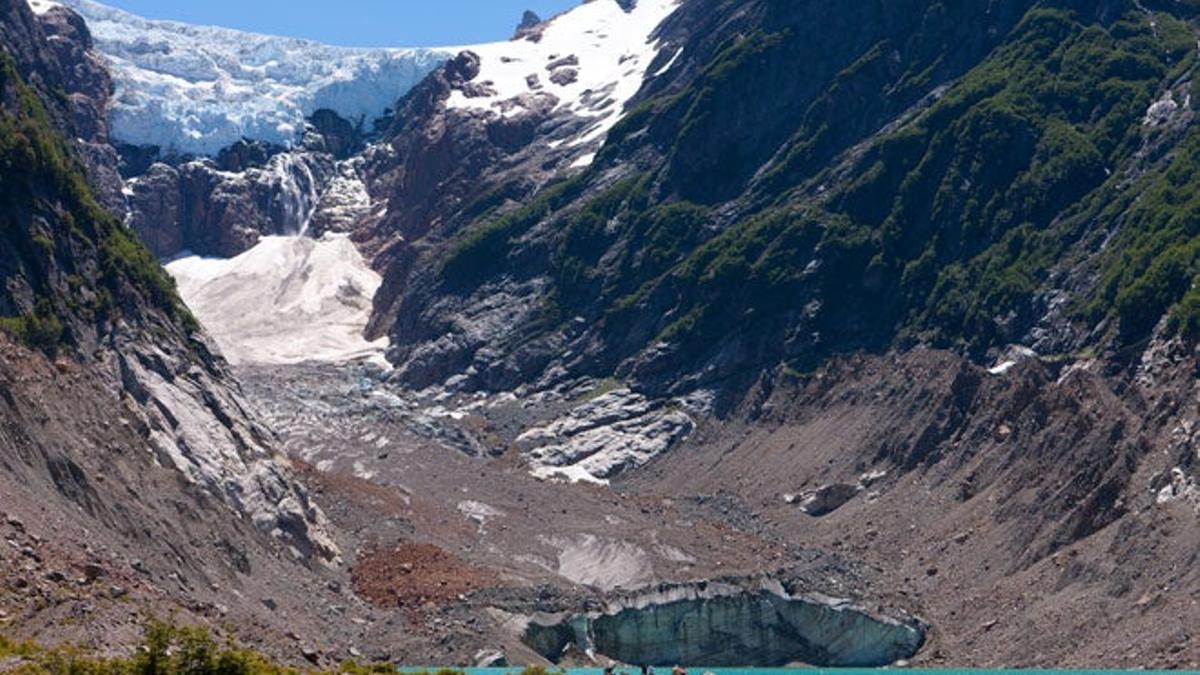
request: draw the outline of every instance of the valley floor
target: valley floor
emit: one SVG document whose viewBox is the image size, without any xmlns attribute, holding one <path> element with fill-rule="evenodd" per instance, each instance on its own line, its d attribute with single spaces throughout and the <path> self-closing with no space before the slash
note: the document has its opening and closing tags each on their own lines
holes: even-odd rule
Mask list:
<svg viewBox="0 0 1200 675">
<path fill-rule="evenodd" d="M 368 368 L 321 365 L 242 367 L 248 393 L 309 472 L 320 501 L 344 535 L 351 585 L 372 600 L 422 618 L 437 649 L 417 654 L 466 664 L 480 649 L 501 648 L 514 655 L 533 656 L 495 620 L 506 612 L 561 611 L 626 589 L 671 582 L 767 575 L 830 596 L 855 598 L 886 613 L 911 613 L 930 624 L 930 639 L 914 663 L 979 667 L 1096 666 L 1194 668 L 1200 660 L 1200 581 L 1195 563 L 1200 547 L 1196 503 L 1160 500 L 1154 490 L 1167 458 L 1121 455 L 1134 436 L 1144 441 L 1153 429 L 1128 430 L 1139 413 L 1086 373 L 1053 373 L 1033 360 L 994 375 L 944 352 L 916 352 L 901 356 L 859 357 L 835 364 L 809 381 L 753 393 L 733 421 L 704 420 L 686 443 L 609 486 L 534 479 L 514 440 L 523 430 L 554 418 L 578 402 L 562 391 L 520 399 L 393 391 Z M 1131 462 L 1128 504 L 1092 504 L 1086 474 L 1111 468 L 1072 465 L 1094 442 L 1111 444 L 1113 463 Z M 797 496 L 837 483 L 855 485 L 847 504 L 815 518 L 797 506 Z M 925 443 L 929 457 L 903 457 L 893 453 Z M 1076 507 L 1096 522 L 1061 522 Z M 966 380 L 972 388 L 973 407 L 957 401 Z"/>
<path fill-rule="evenodd" d="M 242 365 L 237 369 L 248 399 L 274 429 L 328 519 L 342 557 L 329 567 L 297 565 L 287 557 L 238 559 L 239 527 L 228 528 L 207 560 L 161 560 L 151 539 L 142 550 L 109 546 L 127 530 L 99 482 L 92 501 L 104 527 L 88 527 L 65 514 L 31 508 L 7 514 L 0 551 L 0 631 L 117 651 L 137 641 L 147 615 L 169 616 L 211 627 L 233 626 L 240 642 L 291 662 L 373 661 L 474 664 L 502 651 L 511 663 L 545 662 L 520 636 L 520 617 L 574 612 L 622 601 L 632 589 L 709 580 L 775 579 L 797 593 L 852 600 L 884 616 L 916 617 L 929 627 L 914 666 L 1196 668 L 1200 665 L 1199 525 L 1194 494 L 1157 490 L 1172 459 L 1160 452 L 1144 454 L 1128 438 L 1156 441 L 1149 426 L 1130 431 L 1140 412 L 1086 373 L 1055 372 L 1030 360 L 997 375 L 940 351 L 845 358 L 806 379 L 748 392 L 745 404 L 724 420 L 700 419 L 688 440 L 608 485 L 536 479 L 515 439 L 525 430 L 563 416 L 594 383 L 517 398 L 393 390 L 375 365 Z M 94 384 L 81 374 L 16 364 L 10 357 L 6 372 L 39 392 L 57 388 L 63 406 Z M 1118 504 L 1100 500 L 1114 465 L 1125 489 Z M 1094 466 L 1095 443 L 1113 448 L 1112 466 Z M 829 496 L 823 516 L 804 511 L 813 493 Z M 53 505 L 52 498 L 30 494 L 18 503 Z M 563 665 L 584 664 L 583 655 L 567 653 Z M 169 473 L 144 475 L 143 481 L 169 481 Z"/>
</svg>

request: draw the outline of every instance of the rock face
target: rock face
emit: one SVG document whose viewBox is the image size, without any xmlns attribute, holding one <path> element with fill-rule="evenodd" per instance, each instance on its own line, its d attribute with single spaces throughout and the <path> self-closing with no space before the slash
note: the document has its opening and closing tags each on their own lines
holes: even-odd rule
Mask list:
<svg viewBox="0 0 1200 675">
<path fill-rule="evenodd" d="M 619 389 L 599 396 L 570 410 L 566 415 L 544 426 L 532 428 L 520 435 L 516 441 L 528 458 L 535 475 L 543 477 L 564 477 L 571 480 L 603 481 L 640 466 L 671 448 L 689 434 L 695 424 L 689 416 L 671 404 L 651 401 L 627 389 Z"/>
<path fill-rule="evenodd" d="M 305 233 L 345 232 L 363 224 L 372 211 L 364 174 L 365 161 L 358 153 L 364 148 L 365 136 L 360 129 L 330 110 L 321 110 L 313 115 L 300 148 L 290 149 L 245 139 L 225 148 L 211 158 L 163 157 L 156 148 L 125 148 L 127 223 L 159 258 L 169 258 L 183 252 L 230 258 L 245 252 L 265 236 Z"/>
<path fill-rule="evenodd" d="M 340 166 L 329 153 L 301 151 L 278 152 L 267 157 L 248 144 L 228 150 L 215 160 L 193 160 L 175 166 L 165 163 L 154 163 L 144 174 L 129 181 L 129 225 L 157 256 L 166 258 L 186 250 L 201 255 L 233 257 L 253 247 L 262 236 L 305 232 L 319 209 L 322 198 L 337 178 L 340 185 L 353 184 L 355 176 L 354 166 Z M 344 209 L 347 205 L 340 201 L 335 208 Z M 342 194 L 347 188 L 341 186 L 337 194 Z"/>
<path fill-rule="evenodd" d="M 841 483 L 821 487 L 800 497 L 799 502 L 799 508 L 809 515 L 816 517 L 825 516 L 842 507 L 859 493 L 858 486 Z"/>
<path fill-rule="evenodd" d="M 734 667 L 740 666 L 775 667 L 798 661 L 822 667 L 880 667 L 914 656 L 924 642 L 923 630 L 918 624 L 877 617 L 843 602 L 827 598 L 794 597 L 770 582 L 757 591 L 714 582 L 703 587 L 675 587 L 617 602 L 601 613 L 572 616 L 551 624 L 534 619 L 525 630 L 524 642 L 556 663 L 570 646 L 626 663 L 668 667 L 679 663 Z"/>
<path fill-rule="evenodd" d="M 40 493 L 44 499 L 24 503 L 7 486 L 0 494 L 19 501 L 5 507 L 41 502 L 48 513 L 82 513 L 98 527 L 118 528 L 139 517 L 149 523 L 180 515 L 163 506 L 174 497 L 179 509 L 196 513 L 195 534 L 230 531 L 229 516 L 253 525 L 238 534 L 240 544 L 265 551 L 281 544 L 294 550 L 297 558 L 313 564 L 334 559 L 338 551 L 324 529 L 323 517 L 292 477 L 287 463 L 273 452 L 274 438 L 253 420 L 229 374 L 149 253 L 98 202 L 70 159 L 71 148 L 62 137 L 73 132 L 78 91 L 54 96 L 47 86 L 70 87 L 79 71 L 36 48 L 51 43 L 25 2 L 0 2 L 0 30 L 5 58 L 16 62 L 0 79 L 0 122 L 11 136 L 31 139 L 26 155 L 6 145 L 0 190 L 11 218 L 0 260 L 0 304 L 4 349 L 0 364 L 7 394 L 5 419 L 12 421 L 0 439 L 0 456 L 7 471 L 0 480 L 24 485 L 19 494 Z M 50 417 L 35 408 L 45 398 L 46 370 L 63 374 L 64 408 Z M 145 501 L 129 500 L 139 479 L 165 481 L 164 466 L 176 485 Z M 115 452 L 107 477 L 84 472 L 80 466 L 97 467 L 96 448 Z M 74 27 L 81 36 L 81 24 L 61 9 L 53 9 L 41 21 Z M 156 553 L 179 543 L 159 542 Z"/>
<path fill-rule="evenodd" d="M 77 14 L 61 7 L 50 7 L 35 16 L 23 3 L 13 1 L 2 7 L 4 27 L 3 42 L 14 57 L 23 76 L 66 98 L 50 108 L 58 124 L 64 129 L 86 167 L 98 200 L 113 213 L 120 212 L 123 202 L 117 155 L 110 144 L 108 113 L 113 88 L 110 76 L 100 57 L 95 52 L 92 36 L 86 24 Z"/>
<path fill-rule="evenodd" d="M 374 194 L 390 194 L 388 214 L 371 226 L 385 276 L 372 334 L 390 333 L 399 377 L 420 388 L 471 369 L 463 386 L 490 389 L 537 381 L 544 373 L 560 368 L 579 376 L 632 372 L 640 386 L 662 386 L 682 394 L 695 384 L 680 371 L 691 369 L 714 381 L 726 381 L 762 348 L 800 343 L 755 332 L 721 342 L 702 341 L 705 358 L 662 337 L 673 322 L 687 325 L 695 284 L 675 287 L 664 273 L 721 228 L 741 207 L 710 211 L 707 205 L 733 199 L 758 167 L 787 141 L 789 131 L 777 126 L 825 94 L 820 87 L 886 36 L 914 33 L 904 14 L 882 9 L 867 21 L 847 25 L 837 9 L 808 3 L 787 10 L 711 1 L 686 4 L 675 12 L 660 3 L 587 4 L 588 12 L 615 11 L 607 20 L 652 21 L 642 44 L 621 44 L 640 55 L 627 66 L 645 69 L 631 91 L 623 81 L 610 88 L 593 85 L 591 44 L 549 49 L 539 69 L 520 73 L 520 92 L 499 78 L 517 74 L 498 67 L 506 61 L 485 51 L 458 57 L 416 89 L 398 107 L 397 124 L 388 131 L 390 151 L 369 168 Z M 728 35 L 738 34 L 752 20 L 809 32 L 797 44 L 797 59 L 819 68 L 803 79 L 783 75 L 795 69 L 779 63 L 713 100 L 729 101 L 728 122 L 701 132 L 684 124 L 682 102 L 670 111 L 647 105 L 609 136 L 598 160 L 595 145 L 617 119 L 591 117 L 613 108 L 708 85 L 703 74 Z M 546 320 L 521 322 L 478 341 L 461 319 L 482 314 L 498 295 Z M 921 96 L 909 91 L 880 109 L 858 110 L 854 129 L 837 129 L 845 148 L 917 103 Z M 984 36 L 1003 34 L 1021 15 L 1011 8 L 970 24 Z M 971 52 L 939 64 L 948 77 L 969 67 L 996 38 L 981 38 Z M 716 157 L 725 148 L 745 148 L 745 168 Z M 713 167 L 711 186 L 696 189 L 700 166 Z M 518 376 L 495 379 L 484 375 L 524 365 Z M 677 142 L 676 134 L 686 127 L 697 135 Z M 720 326 L 739 326 L 738 317 L 721 317 Z M 733 121 L 751 112 L 762 124 Z M 832 140 L 822 157 L 836 156 Z M 643 209 L 636 204 L 662 205 L 664 210 Z M 796 336 L 813 335 L 796 323 Z M 760 92 L 775 91 L 768 104 Z"/>
</svg>

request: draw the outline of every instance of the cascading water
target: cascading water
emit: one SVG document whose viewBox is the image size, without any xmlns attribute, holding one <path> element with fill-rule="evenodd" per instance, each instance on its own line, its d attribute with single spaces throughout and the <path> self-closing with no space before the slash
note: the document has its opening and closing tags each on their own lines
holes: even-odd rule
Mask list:
<svg viewBox="0 0 1200 675">
<path fill-rule="evenodd" d="M 285 152 L 272 157 L 267 169 L 273 174 L 273 181 L 277 186 L 276 198 L 279 209 L 280 233 L 301 236 L 305 236 L 320 199 L 320 191 L 318 182 L 305 156 L 300 153 Z"/>
</svg>

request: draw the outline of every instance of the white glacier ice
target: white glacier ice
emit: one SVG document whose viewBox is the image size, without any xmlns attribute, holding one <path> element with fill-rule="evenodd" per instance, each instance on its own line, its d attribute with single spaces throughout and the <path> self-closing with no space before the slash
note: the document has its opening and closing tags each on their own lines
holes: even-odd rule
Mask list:
<svg viewBox="0 0 1200 675">
<path fill-rule="evenodd" d="M 449 102 L 452 107 L 491 110 L 507 115 L 520 108 L 518 97 L 531 91 L 530 76 L 536 75 L 537 88 L 558 98 L 560 109 L 596 121 L 571 143 L 577 146 L 603 137 L 641 85 L 661 45 L 653 38 L 654 29 L 677 7 L 679 0 L 640 0 L 631 11 L 624 11 L 616 0 L 592 0 L 554 18 L 537 28 L 540 38 L 441 48 L 395 49 L 340 48 L 302 39 L 269 36 L 228 29 L 144 18 L 88 0 L 56 0 L 84 16 L 99 49 L 110 65 L 116 89 L 111 114 L 112 135 L 116 140 L 137 145 L 155 145 L 177 152 L 210 155 L 244 137 L 284 145 L 296 141 L 309 114 L 326 107 L 353 121 L 364 120 L 368 126 L 422 78 L 460 50 L 471 50 L 481 57 L 481 72 L 475 81 L 490 86 L 494 94 L 469 98 L 456 91 Z M 27 0 L 42 13 L 55 3 L 50 0 Z"/>
<path fill-rule="evenodd" d="M 334 47 L 307 40 L 262 35 L 222 28 L 146 19 L 88 0 L 59 0 L 85 18 L 98 49 L 111 65 L 115 88 L 111 119 L 112 135 L 117 140 L 137 145 L 154 145 L 184 153 L 211 154 L 245 137 L 284 145 L 294 142 L 303 130 L 306 116 L 326 107 L 353 121 L 364 119 L 368 125 L 454 52 L 441 49 L 370 49 Z M 47 11 L 47 0 L 29 0 L 36 11 Z"/>
<path fill-rule="evenodd" d="M 177 259 L 166 266 L 177 282 L 180 295 L 232 363 L 290 364 L 308 361 L 337 362 L 368 360 L 386 366 L 382 356 L 389 342 L 386 338 L 370 343 L 363 336 L 371 312 L 372 300 L 382 281 L 379 275 L 371 270 L 348 235 L 330 233 L 319 239 L 301 236 L 268 236 L 252 249 L 232 259 L 211 259 L 194 256 Z"/>
</svg>

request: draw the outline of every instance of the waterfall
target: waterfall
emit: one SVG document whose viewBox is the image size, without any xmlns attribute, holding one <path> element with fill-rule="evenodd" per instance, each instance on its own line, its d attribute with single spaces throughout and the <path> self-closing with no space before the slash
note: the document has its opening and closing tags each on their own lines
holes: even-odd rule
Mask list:
<svg viewBox="0 0 1200 675">
<path fill-rule="evenodd" d="M 298 153 L 285 152 L 277 155 L 270 160 L 269 169 L 273 176 L 272 181 L 278 188 L 277 197 L 281 216 L 280 229 L 284 234 L 305 236 L 320 199 L 318 182 L 304 156 Z"/>
</svg>

